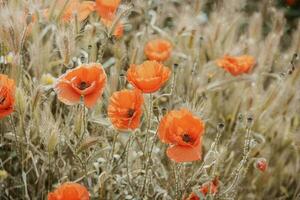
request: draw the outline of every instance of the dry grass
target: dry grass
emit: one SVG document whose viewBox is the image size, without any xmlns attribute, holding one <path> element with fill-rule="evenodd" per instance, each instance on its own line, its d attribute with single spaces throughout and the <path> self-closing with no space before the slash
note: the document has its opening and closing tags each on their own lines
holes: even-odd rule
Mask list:
<svg viewBox="0 0 300 200">
<path fill-rule="evenodd" d="M 83 23 L 73 21 L 66 25 L 59 23 L 55 16 L 49 23 L 41 17 L 38 23 L 31 24 L 31 17 L 24 17 L 25 9 L 38 16 L 42 8 L 54 1 L 47 0 L 32 0 L 28 2 L 17 0 L 0 0 L 0 32 L 1 56 L 13 51 L 13 59 L 7 64 L 1 64 L 1 70 L 17 81 L 17 89 L 15 111 L 12 115 L 0 121 L 0 199 L 44 199 L 48 193 L 61 183 L 71 181 L 82 183 L 88 188 L 92 199 L 181 199 L 185 195 L 198 188 L 201 184 L 218 176 L 220 180 L 219 192 L 214 196 L 207 196 L 207 199 L 232 199 L 251 200 L 300 199 L 300 64 L 294 54 L 300 52 L 300 22 L 297 18 L 292 22 L 293 29 L 286 33 L 287 23 L 282 10 L 275 8 L 273 1 L 247 1 L 243 0 L 213 1 L 198 0 L 184 1 L 175 0 L 161 1 L 151 0 L 124 2 L 119 11 L 120 18 L 125 24 L 126 32 L 122 39 L 116 40 L 109 35 L 111 31 L 102 26 L 96 13 Z M 113 128 L 106 114 L 108 99 L 114 91 L 129 87 L 124 76 L 130 63 L 140 63 L 145 60 L 143 49 L 145 42 L 154 37 L 162 37 L 170 40 L 174 46 L 172 57 L 164 64 L 172 69 L 172 77 L 166 86 L 153 96 L 152 102 L 149 95 L 145 95 L 146 101 L 141 128 L 133 132 L 119 133 Z M 158 123 L 165 112 L 179 107 L 186 107 L 206 121 L 206 129 L 203 141 L 203 160 L 191 163 L 177 164 L 168 159 L 165 154 L 166 145 L 162 144 L 155 136 Z M 87 62 L 102 62 L 108 76 L 108 83 L 102 98 L 93 109 L 88 110 L 79 106 L 67 106 L 58 101 L 52 87 L 52 77 L 58 77 L 68 69 Z M 256 58 L 257 63 L 252 73 L 237 77 L 232 76 L 216 66 L 214 61 L 225 54 L 250 54 Z M 255 160 L 265 157 L 269 164 L 267 171 L 262 173 L 254 167 Z M 151 121 L 150 132 L 146 128 L 148 119 Z M 243 151 L 249 148 L 249 154 L 243 156 Z M 31 34 L 26 34 L 30 28 Z"/>
</svg>

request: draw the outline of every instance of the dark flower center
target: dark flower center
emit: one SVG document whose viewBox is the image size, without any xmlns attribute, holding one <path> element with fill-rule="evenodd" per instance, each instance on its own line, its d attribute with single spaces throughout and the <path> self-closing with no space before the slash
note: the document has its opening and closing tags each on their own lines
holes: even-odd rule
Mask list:
<svg viewBox="0 0 300 200">
<path fill-rule="evenodd" d="M 131 108 L 129 109 L 128 110 L 127 114 L 129 118 L 133 117 L 133 116 L 135 112 L 135 110 Z"/>
<path fill-rule="evenodd" d="M 78 86 L 79 89 L 82 90 L 83 90 L 89 87 L 89 84 L 83 81 L 81 82 L 80 83 Z"/>
<path fill-rule="evenodd" d="M 6 98 L 4 97 L 0 97 L 0 104 L 2 105 L 4 102 Z"/>
<path fill-rule="evenodd" d="M 182 140 L 187 143 L 190 143 L 192 140 L 193 139 L 189 136 L 191 135 L 185 134 L 182 135 Z"/>
</svg>

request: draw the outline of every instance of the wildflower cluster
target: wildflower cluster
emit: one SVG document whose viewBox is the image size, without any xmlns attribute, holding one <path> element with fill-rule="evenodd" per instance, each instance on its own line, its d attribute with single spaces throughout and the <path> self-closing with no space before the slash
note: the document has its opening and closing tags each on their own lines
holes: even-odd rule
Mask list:
<svg viewBox="0 0 300 200">
<path fill-rule="evenodd" d="M 249 2 L 238 4 L 238 0 L 231 0 L 222 3 L 223 8 L 217 3 L 194 1 L 188 5 L 178 1 L 144 1 L 130 2 L 118 0 L 74 0 L 38 1 L 34 3 L 13 1 L 0 3 L 0 55 L 10 55 L 8 60 L 0 60 L 0 186 L 0 199 L 88 200 L 93 199 L 174 199 L 193 200 L 216 199 L 276 199 L 284 190 L 287 198 L 296 197 L 299 187 L 287 191 L 293 184 L 298 186 L 297 177 L 291 177 L 290 169 L 294 167 L 295 172 L 300 172 L 300 168 L 297 163 L 299 150 L 296 133 L 300 128 L 299 86 L 300 76 L 298 57 L 300 22 L 291 35 L 288 50 L 282 51 L 285 23 L 283 11 L 266 9 L 264 15 L 258 12 L 244 14 Z M 274 17 L 273 27 L 266 28 L 263 22 L 265 15 Z M 284 1 L 290 6 L 297 5 L 297 1 Z M 261 9 L 270 5 L 261 1 Z M 274 183 L 277 178 L 282 181 L 279 186 Z M 13 9 L 18 10 L 14 15 L 10 14 Z M 277 156 L 274 151 L 283 153 Z M 196 14 L 195 20 L 189 20 Z"/>
</svg>

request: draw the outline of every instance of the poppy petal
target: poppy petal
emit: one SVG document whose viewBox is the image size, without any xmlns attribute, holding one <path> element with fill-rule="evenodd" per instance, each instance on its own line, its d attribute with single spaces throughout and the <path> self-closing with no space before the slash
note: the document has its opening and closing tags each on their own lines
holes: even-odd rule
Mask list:
<svg viewBox="0 0 300 200">
<path fill-rule="evenodd" d="M 100 86 L 104 84 L 102 83 L 98 83 L 97 87 L 95 88 L 95 92 L 89 94 L 85 96 L 84 97 L 84 103 L 86 106 L 86 107 L 90 108 L 94 106 L 101 95 L 102 95 L 104 87 L 103 89 L 102 87 Z"/>
<path fill-rule="evenodd" d="M 48 194 L 48 200 L 59 200 L 54 193 L 53 194 L 52 192 Z"/>
<path fill-rule="evenodd" d="M 79 103 L 80 99 L 80 94 L 76 93 L 76 92 L 69 83 L 62 81 L 59 81 L 55 87 L 56 92 L 58 96 L 58 99 L 64 103 L 68 105 L 73 105 L 77 103 Z"/>
<path fill-rule="evenodd" d="M 13 108 L 9 108 L 11 109 L 0 110 L 0 119 L 1 119 L 9 115 L 13 112 Z"/>
<path fill-rule="evenodd" d="M 110 100 L 108 108 L 108 115 L 112 123 L 117 129 L 122 130 L 134 129 L 138 128 L 142 114 L 142 110 L 143 98 L 142 93 L 138 90 L 125 90 L 127 89 L 116 92 L 114 92 L 112 96 L 111 95 Z M 130 114 L 129 111 L 133 111 Z"/>
<path fill-rule="evenodd" d="M 176 162 L 189 162 L 199 160 L 201 159 L 201 152 L 200 147 L 199 145 L 194 147 L 190 146 L 187 146 L 176 145 L 169 147 L 167 150 L 167 155 L 168 157 Z"/>
</svg>

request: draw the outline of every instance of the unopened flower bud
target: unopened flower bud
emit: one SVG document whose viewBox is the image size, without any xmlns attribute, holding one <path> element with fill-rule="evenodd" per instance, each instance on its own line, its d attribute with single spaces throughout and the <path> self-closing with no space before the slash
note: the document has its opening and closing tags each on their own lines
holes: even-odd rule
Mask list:
<svg viewBox="0 0 300 200">
<path fill-rule="evenodd" d="M 255 167 L 262 172 L 266 171 L 267 167 L 268 169 L 268 164 L 265 158 L 259 158 L 255 163 Z"/>
</svg>

